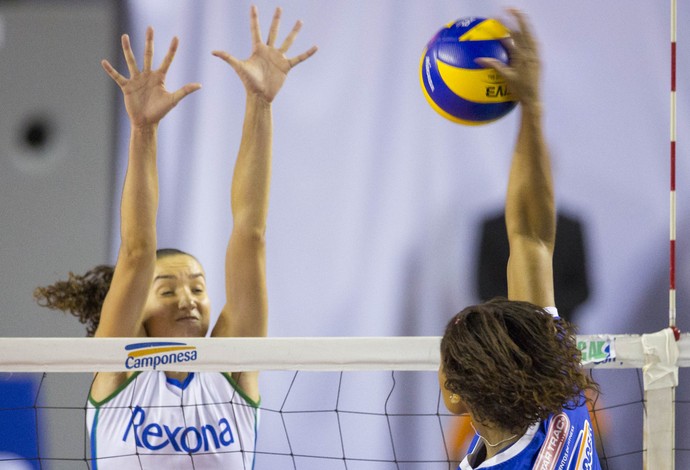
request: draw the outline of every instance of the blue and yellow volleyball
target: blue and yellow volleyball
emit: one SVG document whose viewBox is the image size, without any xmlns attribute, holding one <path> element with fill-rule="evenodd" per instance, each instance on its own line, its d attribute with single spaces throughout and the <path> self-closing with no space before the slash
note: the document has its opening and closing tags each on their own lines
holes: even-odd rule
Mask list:
<svg viewBox="0 0 690 470">
<path fill-rule="evenodd" d="M 508 114 L 517 104 L 503 77 L 492 69 L 483 67 L 475 63 L 475 59 L 482 57 L 494 58 L 508 65 L 509 61 L 508 52 L 500 40 L 509 37 L 509 30 L 497 20 L 489 18 L 467 17 L 448 24 L 435 34 L 428 43 L 422 55 L 420 66 L 420 77 L 422 90 L 427 100 L 434 110 L 446 118 L 454 122 L 467 125 L 479 125 L 492 122 Z"/>
</svg>

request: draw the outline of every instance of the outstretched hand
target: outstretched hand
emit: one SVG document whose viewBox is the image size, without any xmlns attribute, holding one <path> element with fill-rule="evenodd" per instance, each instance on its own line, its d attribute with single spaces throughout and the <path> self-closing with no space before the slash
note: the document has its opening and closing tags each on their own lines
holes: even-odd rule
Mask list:
<svg viewBox="0 0 690 470">
<path fill-rule="evenodd" d="M 535 39 L 525 14 L 513 8 L 507 11 L 516 19 L 518 26 L 518 30 L 511 30 L 510 38 L 503 40 L 503 44 L 507 49 L 510 60 L 510 65 L 506 65 L 500 61 L 492 58 L 479 58 L 475 61 L 483 66 L 492 68 L 501 74 L 507 81 L 512 92 L 523 105 L 539 104 L 539 77 L 541 67 L 538 50 L 538 45 Z"/>
<path fill-rule="evenodd" d="M 290 70 L 297 65 L 313 55 L 317 50 L 317 46 L 312 46 L 309 50 L 292 58 L 288 59 L 285 54 L 291 46 L 302 26 L 301 20 L 297 22 L 280 47 L 276 48 L 275 43 L 279 28 L 282 10 L 278 7 L 275 11 L 266 43 L 264 44 L 261 37 L 257 8 L 253 5 L 250 12 L 251 19 L 252 53 L 248 59 L 240 60 L 223 51 L 212 51 L 213 55 L 222 59 L 232 67 L 242 81 L 248 94 L 256 94 L 268 102 L 272 102 L 281 88 Z"/>
<path fill-rule="evenodd" d="M 153 50 L 153 28 L 147 27 L 143 69 L 139 69 L 131 47 L 129 35 L 122 35 L 122 47 L 130 77 L 126 78 L 122 75 L 105 59 L 101 63 L 104 69 L 122 90 L 126 109 L 133 127 L 138 128 L 155 125 L 173 108 L 185 97 L 202 87 L 199 83 L 189 83 L 174 92 L 169 92 L 165 87 L 165 78 L 178 46 L 178 37 L 173 37 L 168 51 L 158 70 L 152 70 Z"/>
</svg>

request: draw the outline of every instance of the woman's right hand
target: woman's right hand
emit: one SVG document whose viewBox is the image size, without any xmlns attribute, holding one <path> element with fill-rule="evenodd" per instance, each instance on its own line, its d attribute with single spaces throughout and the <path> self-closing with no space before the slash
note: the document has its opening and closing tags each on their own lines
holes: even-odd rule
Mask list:
<svg viewBox="0 0 690 470">
<path fill-rule="evenodd" d="M 526 15 L 517 9 L 509 9 L 508 13 L 512 15 L 518 25 L 518 29 L 512 29 L 509 38 L 502 41 L 508 52 L 510 64 L 506 65 L 498 60 L 490 58 L 479 58 L 475 61 L 482 66 L 492 68 L 500 73 L 508 82 L 509 89 L 521 103 L 522 107 L 540 107 L 539 81 L 541 70 L 541 65 L 537 43 Z"/>
<path fill-rule="evenodd" d="M 153 28 L 147 27 L 143 69 L 139 70 L 137 63 L 131 48 L 129 36 L 125 34 L 122 38 L 122 46 L 130 77 L 126 78 L 122 75 L 105 59 L 101 63 L 104 69 L 123 91 L 125 106 L 133 128 L 144 128 L 157 125 L 161 119 L 185 97 L 202 87 L 199 83 L 190 83 L 171 93 L 165 87 L 165 78 L 178 46 L 178 40 L 175 36 L 163 61 L 157 70 L 152 70 L 153 50 Z"/>
</svg>

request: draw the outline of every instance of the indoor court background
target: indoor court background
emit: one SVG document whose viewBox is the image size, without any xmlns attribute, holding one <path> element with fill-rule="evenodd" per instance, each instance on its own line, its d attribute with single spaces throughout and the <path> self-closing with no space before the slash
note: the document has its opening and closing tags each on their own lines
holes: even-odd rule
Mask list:
<svg viewBox="0 0 690 470">
<path fill-rule="evenodd" d="M 545 133 L 553 156 L 559 209 L 580 218 L 585 236 L 590 295 L 575 317 L 582 333 L 649 333 L 668 325 L 670 3 L 653 0 L 550 2 L 542 0 L 489 1 L 297 0 L 281 3 L 261 0 L 256 2 L 265 39 L 275 5 L 284 9 L 280 41 L 298 18 L 305 24 L 288 57 L 318 44 L 317 54 L 293 70 L 275 103 L 274 167 L 267 241 L 271 336 L 367 336 L 440 335 L 447 319 L 466 304 L 478 301 L 475 285 L 480 222 L 502 205 L 520 108 L 500 121 L 482 127 L 463 127 L 443 119 L 430 108 L 420 91 L 418 65 L 425 44 L 443 24 L 463 16 L 504 16 L 503 7 L 516 6 L 529 15 L 542 51 Z M 229 66 L 209 53 L 221 48 L 243 59 L 250 54 L 249 1 L 0 1 L 0 287 L 2 336 L 83 336 L 83 328 L 75 320 L 37 307 L 30 296 L 34 287 L 115 259 L 118 232 L 117 207 L 124 169 L 127 133 L 119 91 L 99 66 L 103 57 L 123 68 L 118 36 L 127 31 L 139 59 L 146 25 L 156 30 L 156 65 L 175 34 L 181 44 L 167 80 L 171 90 L 193 80 L 204 86 L 171 112 L 159 129 L 160 189 L 159 244 L 193 252 L 205 266 L 213 303 L 218 310 L 223 303 L 222 258 L 230 229 L 229 182 L 239 142 L 245 91 Z M 677 70 L 678 326 L 685 331 L 688 327 L 690 228 L 690 98 L 690 7 L 679 1 Z M 61 420 L 48 426 L 47 446 L 64 441 L 78 424 L 67 426 Z M 678 443 L 688 439 L 687 406 L 677 406 Z M 82 378 L 57 388 L 63 394 L 85 393 L 89 383 Z M 613 429 L 642 428 L 639 416 L 612 422 Z M 678 398 L 687 400 L 687 374 L 682 369 Z M 677 469 L 690 459 L 679 452 Z M 625 439 L 626 432 L 613 432 L 610 439 Z"/>
</svg>

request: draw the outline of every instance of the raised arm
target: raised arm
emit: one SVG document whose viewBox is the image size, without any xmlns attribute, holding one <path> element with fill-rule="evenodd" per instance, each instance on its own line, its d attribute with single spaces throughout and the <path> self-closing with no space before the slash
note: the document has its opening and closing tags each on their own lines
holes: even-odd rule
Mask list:
<svg viewBox="0 0 690 470">
<path fill-rule="evenodd" d="M 246 107 L 241 142 L 235 166 L 231 192 L 233 227 L 226 253 L 226 288 L 227 302 L 213 331 L 213 336 L 265 336 L 267 332 L 267 298 L 265 272 L 265 236 L 269 197 L 272 150 L 272 103 L 282 86 L 290 70 L 316 52 L 316 46 L 289 60 L 285 55 L 301 28 L 301 22 L 297 22 L 280 47 L 275 46 L 280 23 L 281 10 L 276 8 L 266 43 L 262 42 L 257 7 L 251 7 L 250 22 L 253 48 L 251 56 L 243 62 L 225 52 L 214 50 L 213 54 L 228 63 L 240 78 L 246 91 Z"/>
<path fill-rule="evenodd" d="M 265 260 L 265 235 L 268 210 L 272 152 L 272 103 L 282 86 L 290 70 L 316 52 L 316 46 L 289 60 L 285 55 L 301 28 L 301 22 L 297 22 L 280 47 L 275 46 L 282 12 L 278 7 L 275 11 L 266 43 L 262 42 L 257 9 L 254 5 L 250 12 L 250 26 L 253 46 L 251 56 L 246 60 L 242 61 L 221 50 L 212 53 L 228 63 L 240 78 L 246 91 L 246 107 L 241 142 L 235 165 L 231 191 L 231 204 L 233 220 L 233 227 L 227 248 L 225 261 L 226 279 L 226 301 L 212 335 L 228 337 L 257 337 L 267 335 L 268 311 Z M 236 375 L 242 388 L 254 399 L 258 398 L 257 373 L 245 373 Z"/>
<path fill-rule="evenodd" d="M 141 317 L 155 269 L 156 243 L 156 218 L 158 203 L 158 181 L 156 155 L 157 128 L 160 121 L 181 99 L 200 88 L 200 84 L 188 84 L 173 93 L 167 91 L 164 84 L 166 74 L 176 52 L 178 41 L 175 37 L 159 69 L 152 71 L 153 47 L 153 29 L 149 27 L 146 32 L 143 69 L 139 70 L 127 35 L 122 35 L 122 47 L 130 77 L 125 79 L 107 60 L 102 61 L 103 68 L 122 90 L 126 109 L 130 120 L 129 155 L 121 202 L 121 243 L 110 289 L 105 299 L 96 336 L 111 337 L 144 336 Z"/>
<path fill-rule="evenodd" d="M 550 164 L 550 156 L 544 140 L 542 125 L 542 106 L 539 88 L 540 60 L 538 55 L 537 44 L 524 14 L 512 9 L 511 13 L 520 28 L 511 32 L 512 41 L 507 41 L 506 45 L 509 49 L 510 67 L 489 59 L 481 59 L 483 63 L 494 68 L 506 78 L 512 91 L 521 102 L 521 121 L 515 149 L 511 164 L 507 194 L 505 214 L 510 250 L 507 273 L 509 299 L 527 301 L 543 307 L 554 306 L 553 263 L 556 223 L 554 192 Z"/>
</svg>

